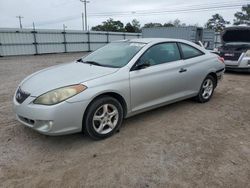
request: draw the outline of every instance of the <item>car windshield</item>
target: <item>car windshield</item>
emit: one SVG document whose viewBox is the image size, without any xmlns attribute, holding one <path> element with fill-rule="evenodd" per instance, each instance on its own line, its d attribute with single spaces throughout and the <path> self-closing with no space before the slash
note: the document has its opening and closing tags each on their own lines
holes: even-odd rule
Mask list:
<svg viewBox="0 0 250 188">
<path fill-rule="evenodd" d="M 115 42 L 107 45 L 95 51 L 82 59 L 83 62 L 90 63 L 94 65 L 103 66 L 109 67 L 120 68 L 126 65 L 146 44 L 145 43 L 131 42 Z"/>
</svg>

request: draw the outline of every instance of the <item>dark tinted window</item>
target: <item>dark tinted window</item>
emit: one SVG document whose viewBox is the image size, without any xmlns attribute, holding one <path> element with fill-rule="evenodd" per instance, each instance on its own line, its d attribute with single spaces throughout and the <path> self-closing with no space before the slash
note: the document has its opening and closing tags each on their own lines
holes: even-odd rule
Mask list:
<svg viewBox="0 0 250 188">
<path fill-rule="evenodd" d="M 154 46 L 147 50 L 144 54 L 140 59 L 140 63 L 149 63 L 151 66 L 169 62 L 176 61 L 181 59 L 180 53 L 178 47 L 176 43 L 161 43 L 163 44 L 158 44 Z"/>
<path fill-rule="evenodd" d="M 194 47 L 192 47 L 192 46 L 181 43 L 180 44 L 183 54 L 183 58 L 186 59 L 195 57 L 203 55 L 203 52 L 202 52 Z"/>
</svg>

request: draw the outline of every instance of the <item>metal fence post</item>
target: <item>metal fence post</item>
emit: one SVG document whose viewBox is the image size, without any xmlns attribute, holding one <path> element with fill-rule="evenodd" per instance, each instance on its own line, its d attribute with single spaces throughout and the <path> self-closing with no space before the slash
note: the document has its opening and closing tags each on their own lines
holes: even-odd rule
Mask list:
<svg viewBox="0 0 250 188">
<path fill-rule="evenodd" d="M 87 32 L 88 38 L 88 43 L 87 41 L 88 45 L 88 52 L 92 51 L 91 50 L 90 41 L 90 32 L 89 31 Z"/>
<path fill-rule="evenodd" d="M 2 50 L 2 43 L 0 43 L 0 57 L 3 57 Z"/>
<path fill-rule="evenodd" d="M 126 38 L 126 33 L 123 33 L 124 41 Z"/>
<path fill-rule="evenodd" d="M 66 31 L 64 31 L 62 32 L 63 36 L 63 40 L 64 48 L 64 53 L 67 53 L 67 48 L 66 44 L 67 46 L 66 37 Z"/>
<path fill-rule="evenodd" d="M 35 55 L 38 55 L 38 49 L 37 44 L 38 46 L 37 40 L 37 36 L 36 35 L 37 31 L 35 29 L 32 31 L 30 32 L 33 33 L 33 37 L 34 41 L 33 44 L 35 48 Z"/>
<path fill-rule="evenodd" d="M 109 32 L 106 33 L 107 37 L 107 43 L 109 43 Z"/>
</svg>

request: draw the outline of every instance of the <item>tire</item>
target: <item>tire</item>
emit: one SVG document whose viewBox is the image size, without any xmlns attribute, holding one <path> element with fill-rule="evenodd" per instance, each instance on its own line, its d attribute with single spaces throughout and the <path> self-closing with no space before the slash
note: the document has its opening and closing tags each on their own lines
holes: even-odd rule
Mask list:
<svg viewBox="0 0 250 188">
<path fill-rule="evenodd" d="M 85 133 L 93 139 L 98 140 L 107 138 L 111 136 L 116 132 L 118 131 L 122 123 L 123 119 L 123 110 L 122 106 L 119 101 L 112 97 L 106 96 L 102 96 L 104 97 L 98 98 L 92 102 L 88 108 L 84 117 L 83 126 L 83 132 Z"/>
<path fill-rule="evenodd" d="M 200 103 L 205 103 L 209 101 L 213 95 L 215 87 L 216 87 L 216 82 L 214 77 L 210 75 L 208 75 L 204 80 L 202 83 L 200 90 L 198 94 L 195 98 L 196 101 Z"/>
</svg>

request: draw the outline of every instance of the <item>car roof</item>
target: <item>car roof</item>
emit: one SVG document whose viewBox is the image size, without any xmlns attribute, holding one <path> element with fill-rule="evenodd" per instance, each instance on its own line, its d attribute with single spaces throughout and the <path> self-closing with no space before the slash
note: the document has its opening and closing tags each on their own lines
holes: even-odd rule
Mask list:
<svg viewBox="0 0 250 188">
<path fill-rule="evenodd" d="M 128 39 L 117 41 L 114 42 L 125 42 L 144 43 L 148 45 L 153 45 L 158 43 L 167 42 L 178 42 L 187 44 L 197 48 L 198 49 L 204 53 L 205 53 L 209 52 L 204 48 L 203 48 L 200 46 L 192 42 L 186 40 L 180 39 L 164 38 L 139 38 L 135 39 Z"/>
<path fill-rule="evenodd" d="M 131 39 L 127 41 L 133 42 L 137 42 L 149 44 L 149 43 L 153 43 L 166 42 L 174 42 L 172 41 L 177 42 L 181 42 L 188 43 L 188 41 L 186 40 L 179 39 L 163 38 L 140 38 L 136 39 Z"/>
</svg>

